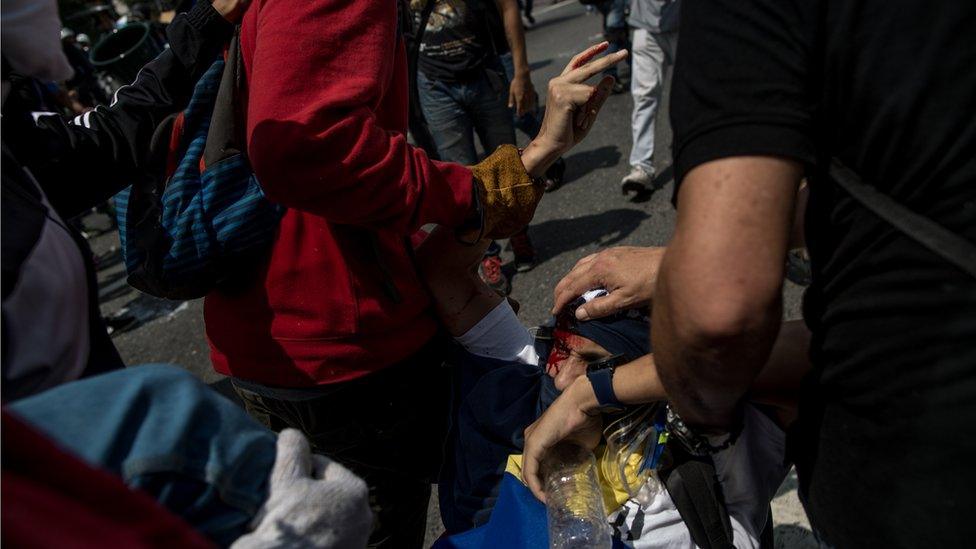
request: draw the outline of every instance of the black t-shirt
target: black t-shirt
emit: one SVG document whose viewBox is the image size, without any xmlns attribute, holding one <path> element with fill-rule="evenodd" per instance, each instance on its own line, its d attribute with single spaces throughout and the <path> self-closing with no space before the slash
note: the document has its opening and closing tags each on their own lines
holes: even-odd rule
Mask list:
<svg viewBox="0 0 976 549">
<path fill-rule="evenodd" d="M 840 547 L 956 547 L 971 544 L 976 530 L 973 507 L 976 502 L 976 281 L 870 213 L 823 176 L 826 158 L 837 157 L 879 190 L 972 242 L 976 242 L 976 1 L 947 2 L 860 0 L 684 0 L 672 94 L 676 181 L 699 163 L 740 154 L 790 157 L 807 164 L 811 183 L 806 232 L 814 271 L 813 284 L 805 296 L 804 314 L 814 336 L 811 352 L 815 369 L 803 388 L 799 420 L 791 432 L 790 450 L 800 472 L 801 489 L 811 521 L 827 542 Z"/>
<path fill-rule="evenodd" d="M 428 78 L 448 82 L 460 81 L 468 78 L 480 68 L 492 50 L 491 39 L 486 22 L 483 6 L 479 0 L 435 0 L 436 3 L 430 15 L 422 40 L 419 62 L 419 68 Z M 412 0 L 411 9 L 418 20 L 426 0 Z"/>
</svg>

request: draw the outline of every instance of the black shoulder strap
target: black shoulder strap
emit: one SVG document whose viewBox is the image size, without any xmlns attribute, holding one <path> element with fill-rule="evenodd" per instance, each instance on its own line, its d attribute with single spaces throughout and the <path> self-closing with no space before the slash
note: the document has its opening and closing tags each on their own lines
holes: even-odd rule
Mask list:
<svg viewBox="0 0 976 549">
<path fill-rule="evenodd" d="M 710 456 L 692 456 L 677 444 L 667 444 L 659 474 L 679 513 L 688 528 L 694 543 L 702 549 L 734 549 L 731 525 L 721 488 L 715 473 L 715 468 Z"/>
<path fill-rule="evenodd" d="M 418 26 L 414 32 L 411 41 L 410 48 L 408 51 L 409 61 L 416 67 L 416 62 L 430 16 L 435 6 L 437 0 L 426 0 L 421 12 Z"/>
<path fill-rule="evenodd" d="M 927 217 L 916 213 L 861 180 L 859 176 L 837 159 L 833 157 L 829 171 L 830 177 L 859 203 L 912 239 L 976 279 L 976 246 Z"/>
<path fill-rule="evenodd" d="M 242 99 L 245 84 L 239 34 L 241 26 L 237 26 L 228 47 L 224 68 L 215 101 L 204 152 L 204 163 L 209 166 L 236 154 L 246 155 L 246 115 Z"/>
</svg>

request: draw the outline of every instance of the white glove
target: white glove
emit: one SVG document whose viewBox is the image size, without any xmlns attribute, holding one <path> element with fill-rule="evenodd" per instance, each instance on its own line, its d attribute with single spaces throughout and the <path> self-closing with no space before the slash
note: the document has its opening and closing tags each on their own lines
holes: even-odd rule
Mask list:
<svg viewBox="0 0 976 549">
<path fill-rule="evenodd" d="M 269 497 L 253 521 L 256 526 L 252 532 L 241 537 L 231 545 L 231 549 L 282 548 L 350 548 L 361 549 L 365 546 L 374 521 L 368 502 L 368 489 L 365 482 L 340 464 L 320 455 L 312 455 L 308 441 L 303 434 L 293 429 L 285 429 L 278 436 L 277 453 L 269 481 Z"/>
</svg>

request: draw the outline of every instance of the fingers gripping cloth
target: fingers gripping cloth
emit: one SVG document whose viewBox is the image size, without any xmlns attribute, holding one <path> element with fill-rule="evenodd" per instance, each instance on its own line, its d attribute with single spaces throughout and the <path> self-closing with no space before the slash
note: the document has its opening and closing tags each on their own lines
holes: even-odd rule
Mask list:
<svg viewBox="0 0 976 549">
<path fill-rule="evenodd" d="M 372 527 L 372 515 L 368 502 L 368 489 L 364 481 L 335 461 L 320 455 L 312 454 L 307 439 L 298 430 L 286 429 L 279 433 L 276 456 L 269 481 L 269 497 L 254 520 L 255 529 L 234 542 L 230 549 L 251 549 L 275 547 L 300 547 L 325 549 L 360 548 L 365 546 Z"/>
<path fill-rule="evenodd" d="M 474 178 L 473 183 L 478 195 L 483 212 L 483 224 L 479 235 L 479 230 L 469 231 L 459 235 L 465 241 L 472 242 L 482 238 L 500 239 L 510 237 L 528 224 L 534 215 L 535 210 L 545 191 L 544 185 L 534 182 L 525 170 L 518 149 L 512 145 L 503 145 L 480 163 L 471 167 Z"/>
</svg>

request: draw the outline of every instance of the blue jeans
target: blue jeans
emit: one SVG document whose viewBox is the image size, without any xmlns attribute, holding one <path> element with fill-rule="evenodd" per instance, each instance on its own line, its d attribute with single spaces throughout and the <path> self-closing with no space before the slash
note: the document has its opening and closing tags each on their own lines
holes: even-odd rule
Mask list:
<svg viewBox="0 0 976 549">
<path fill-rule="evenodd" d="M 461 82 L 446 82 L 429 79 L 422 71 L 418 72 L 418 90 L 421 107 L 441 160 L 469 165 L 477 164 L 478 158 L 473 138 L 476 132 L 486 152 L 490 154 L 499 146 L 505 144 L 516 144 L 511 112 L 507 106 L 508 92 L 505 75 L 500 71 L 487 67 L 470 80 Z"/>
<path fill-rule="evenodd" d="M 604 37 L 609 43 L 607 54 L 611 54 L 624 49 L 629 49 L 629 31 L 626 18 L 627 0 L 609 0 L 596 5 L 604 17 L 603 25 Z M 616 77 L 619 73 L 616 65 L 604 71 L 604 73 Z M 630 63 L 629 55 L 626 63 Z"/>
<path fill-rule="evenodd" d="M 276 436 L 251 419 L 244 411 L 180 368 L 162 365 L 147 365 L 128 368 L 62 385 L 9 405 L 8 410 L 87 463 L 119 475 L 127 485 L 145 491 L 174 514 L 179 515 L 198 531 L 220 545 L 227 545 L 246 532 L 252 519 L 267 497 L 268 479 L 276 454 Z"/>
</svg>

